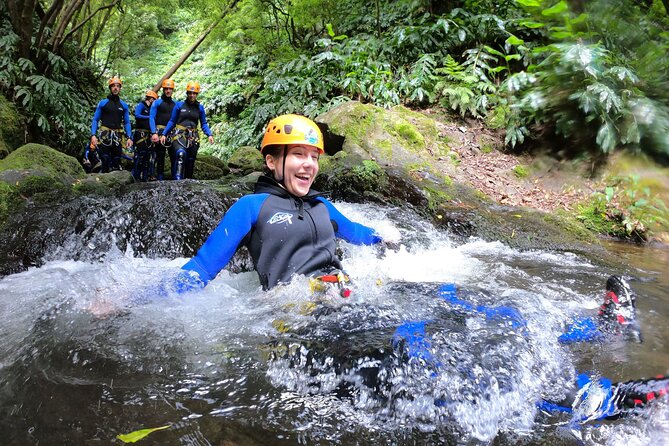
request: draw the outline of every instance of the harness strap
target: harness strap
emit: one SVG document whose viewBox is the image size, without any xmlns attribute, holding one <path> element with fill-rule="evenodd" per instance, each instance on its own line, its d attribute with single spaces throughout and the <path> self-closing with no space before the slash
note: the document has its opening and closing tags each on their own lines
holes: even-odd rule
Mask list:
<svg viewBox="0 0 669 446">
<path fill-rule="evenodd" d="M 339 288 L 341 297 L 348 298 L 351 294 L 351 289 L 345 286 L 346 283 L 350 281 L 348 276 L 340 271 L 334 271 L 331 273 L 311 278 L 310 282 L 310 286 L 312 293 L 325 290 L 326 286 L 325 284 L 336 284 Z"/>
</svg>

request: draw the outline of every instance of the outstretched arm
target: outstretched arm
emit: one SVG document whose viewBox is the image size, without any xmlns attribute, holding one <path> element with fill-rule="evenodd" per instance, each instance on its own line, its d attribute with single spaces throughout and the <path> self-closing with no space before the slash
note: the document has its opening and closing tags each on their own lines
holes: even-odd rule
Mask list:
<svg viewBox="0 0 669 446">
<path fill-rule="evenodd" d="M 244 238 L 255 225 L 261 207 L 267 197 L 267 194 L 253 194 L 243 197 L 228 209 L 223 219 L 198 251 L 196 255 L 183 265 L 182 269 L 196 274 L 199 281 L 188 281 L 189 285 L 181 291 L 205 286 L 209 281 L 213 280 L 220 271 L 225 267 L 236 251 Z M 193 277 L 192 273 L 187 276 Z"/>
<path fill-rule="evenodd" d="M 325 204 L 329 212 L 331 221 L 335 223 L 336 236 L 356 245 L 372 245 L 384 241 L 373 229 L 358 223 L 353 222 L 347 218 L 340 212 L 336 209 L 334 205 L 326 199 L 322 197 L 316 198 Z"/>
</svg>

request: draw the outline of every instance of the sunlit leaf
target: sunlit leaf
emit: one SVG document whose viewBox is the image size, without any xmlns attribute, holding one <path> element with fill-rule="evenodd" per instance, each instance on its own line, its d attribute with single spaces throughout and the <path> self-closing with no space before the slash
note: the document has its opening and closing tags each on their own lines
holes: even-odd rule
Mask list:
<svg viewBox="0 0 669 446">
<path fill-rule="evenodd" d="M 170 425 L 165 425 L 167 426 L 163 426 L 155 428 L 150 428 L 138 430 L 127 434 L 121 434 L 117 435 L 117 438 L 125 443 L 134 443 L 144 438 L 152 433 L 156 431 L 167 429 L 171 427 Z"/>
<path fill-rule="evenodd" d="M 566 2 L 562 0 L 550 8 L 549 8 L 542 10 L 542 15 L 546 16 L 550 16 L 560 14 L 568 10 L 568 6 Z"/>
</svg>

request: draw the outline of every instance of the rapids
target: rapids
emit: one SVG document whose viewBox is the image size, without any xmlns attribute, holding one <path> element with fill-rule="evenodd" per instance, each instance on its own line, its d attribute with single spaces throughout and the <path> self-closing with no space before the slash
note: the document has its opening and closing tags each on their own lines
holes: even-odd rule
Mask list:
<svg viewBox="0 0 669 446">
<path fill-rule="evenodd" d="M 499 243 L 473 239 L 457 241 L 406 210 L 339 203 L 338 208 L 351 219 L 376 228 L 386 238 L 402 242 L 399 252 L 341 244 L 343 263 L 353 282 L 352 297 L 324 296 L 314 305 L 307 278 L 296 278 L 291 284 L 262 293 L 255 272 L 232 273 L 226 270 L 203 290 L 180 296 L 151 297 L 155 285 L 177 273 L 185 258 L 146 257 L 111 247 L 96 260 L 52 257 L 46 264 L 0 279 L 0 437 L 5 445 L 110 443 L 119 434 L 150 427 L 171 426 L 144 439 L 143 444 L 233 445 L 354 444 L 555 444 L 630 445 L 663 444 L 669 436 L 669 408 L 666 397 L 633 418 L 574 426 L 566 416 L 539 414 L 535 405 L 540 398 L 561 399 L 578 371 L 593 371 L 618 382 L 669 372 L 669 345 L 666 326 L 669 310 L 667 286 L 658 269 L 607 270 L 574 254 L 537 251 L 517 251 Z M 644 344 L 606 343 L 566 346 L 556 341 L 570 315 L 593 315 L 603 299 L 605 278 L 614 273 L 632 275 L 639 295 L 639 316 L 645 339 Z M 528 320 L 526 330 L 515 329 L 507 323 L 456 311 L 435 295 L 439 283 L 456 282 L 468 300 L 479 304 L 513 306 Z M 393 350 L 391 339 L 396 328 L 407 321 L 427 321 L 433 358 L 440 366 L 407 362 Z"/>
</svg>

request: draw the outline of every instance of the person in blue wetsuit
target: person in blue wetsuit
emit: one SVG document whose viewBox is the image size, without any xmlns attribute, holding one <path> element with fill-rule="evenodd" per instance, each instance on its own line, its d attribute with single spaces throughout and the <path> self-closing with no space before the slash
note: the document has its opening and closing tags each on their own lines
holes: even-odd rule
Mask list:
<svg viewBox="0 0 669 446">
<path fill-rule="evenodd" d="M 609 379 L 592 374 L 579 373 L 565 400 L 557 402 L 542 400 L 536 405 L 542 412 L 571 414 L 573 422 L 579 423 L 601 419 L 614 419 L 636 413 L 652 400 L 665 395 L 669 392 L 669 376 L 660 375 L 653 378 L 614 383 Z M 602 341 L 618 336 L 641 343 L 642 339 L 636 320 L 635 293 L 624 278 L 613 275 L 607 279 L 605 299 L 596 317 L 580 317 L 567 324 L 566 331 L 557 339 L 562 343 Z M 400 356 L 411 362 L 416 362 L 438 370 L 442 367 L 434 357 L 431 347 L 431 337 L 425 328 L 430 321 L 407 321 L 395 329 L 392 342 L 393 347 Z M 490 320 L 497 321 L 522 332 L 527 323 L 520 312 L 512 307 L 477 305 L 463 299 L 456 285 L 450 283 L 441 285 L 437 291 L 437 295 L 456 309 L 471 314 L 479 314 Z M 445 401 L 435 401 L 435 405 L 447 405 Z"/>
<path fill-rule="evenodd" d="M 171 161 L 172 179 L 193 178 L 194 166 L 200 144 L 197 127 L 199 123 L 203 131 L 207 136 L 210 143 L 214 144 L 214 140 L 210 129 L 207 123 L 204 107 L 197 101 L 197 97 L 201 90 L 200 84 L 196 82 L 188 82 L 186 89 L 187 99 L 177 103 L 173 109 L 170 119 L 160 138 L 161 144 L 165 145 L 167 136 L 174 130 L 172 137 L 172 145 L 169 152 Z"/>
<path fill-rule="evenodd" d="M 122 145 L 123 133 L 127 139 L 127 148 L 132 147 L 133 142 L 131 138 L 131 126 L 128 106 L 119 96 L 122 85 L 121 79 L 115 76 L 107 81 L 110 93 L 107 97 L 98 103 L 92 120 L 90 146 L 97 150 L 101 163 L 101 172 L 107 172 L 120 169 L 120 161 L 123 156 Z M 100 130 L 100 139 L 97 135 Z"/>
<path fill-rule="evenodd" d="M 165 154 L 172 144 L 172 140 L 166 134 L 166 139 L 161 142 L 160 136 L 162 136 L 163 132 L 169 121 L 173 110 L 176 104 L 172 97 L 175 87 L 175 82 L 171 79 L 164 79 L 161 84 L 163 92 L 160 98 L 153 102 L 150 109 L 149 122 L 151 133 L 152 133 L 151 140 L 154 144 L 153 149 L 155 152 L 155 165 L 149 165 L 149 181 L 164 180 L 163 175 L 165 164 Z"/>
<path fill-rule="evenodd" d="M 319 156 L 324 153 L 323 135 L 317 125 L 306 117 L 290 114 L 277 117 L 268 123 L 262 142 L 261 149 L 269 176 L 261 176 L 256 184 L 254 193 L 243 197 L 229 208 L 223 219 L 196 254 L 182 267 L 187 273 L 181 277 L 181 290 L 202 287 L 212 280 L 228 262 L 240 246 L 248 247 L 262 287 L 266 290 L 282 283 L 288 283 L 294 275 L 319 276 L 331 276 L 343 268 L 336 254 L 336 236 L 355 244 L 370 245 L 381 243 L 382 239 L 373 229 L 349 220 L 336 209 L 334 205 L 311 187 L 319 170 Z"/>
<path fill-rule="evenodd" d="M 152 104 L 157 98 L 157 94 L 152 90 L 148 90 L 145 95 L 144 99 L 138 103 L 135 109 L 135 130 L 133 134 L 133 141 L 135 148 L 135 154 L 132 173 L 134 178 L 139 181 L 148 181 L 149 167 L 148 163 L 149 159 L 149 152 L 153 145 L 151 138 L 151 132 L 149 123 L 150 111 Z"/>
</svg>

